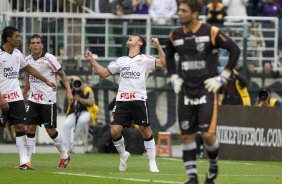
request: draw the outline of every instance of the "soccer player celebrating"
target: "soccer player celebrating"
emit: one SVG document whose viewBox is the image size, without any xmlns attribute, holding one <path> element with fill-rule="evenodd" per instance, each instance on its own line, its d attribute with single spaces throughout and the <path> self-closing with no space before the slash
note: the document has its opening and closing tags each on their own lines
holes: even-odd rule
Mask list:
<svg viewBox="0 0 282 184">
<path fill-rule="evenodd" d="M 167 66 L 168 72 L 171 76 L 171 81 L 173 85 L 175 93 L 178 94 L 178 115 L 179 125 L 181 132 L 183 155 L 183 160 L 187 174 L 190 179 L 185 184 L 198 184 L 196 161 L 196 150 L 195 133 L 200 130 L 209 161 L 209 170 L 206 177 L 205 184 L 213 184 L 218 174 L 218 157 L 219 143 L 216 137 L 217 105 L 217 90 L 228 80 L 235 65 L 238 60 L 240 53 L 239 47 L 228 37 L 216 27 L 200 22 L 198 17 L 202 8 L 202 0 L 180 0 L 178 15 L 180 22 L 183 26 L 172 31 L 169 35 L 169 41 L 166 48 Z M 219 47 L 229 50 L 229 61 L 220 75 L 217 74 L 218 52 Z M 174 53 L 178 53 L 179 57 L 178 65 L 174 59 Z"/>
<path fill-rule="evenodd" d="M 152 38 L 152 44 L 156 46 L 158 53 L 159 59 L 142 54 L 141 51 L 145 48 L 146 44 L 145 40 L 139 34 L 134 34 L 127 39 L 127 47 L 129 48 L 129 52 L 128 56 L 120 57 L 116 60 L 111 62 L 106 68 L 102 67 L 93 57 L 90 51 L 85 51 L 85 56 L 89 61 L 99 75 L 104 78 L 116 73 L 120 73 L 119 86 L 118 92 L 116 98 L 116 105 L 113 111 L 113 120 L 111 124 L 111 135 L 115 146 L 120 156 L 119 171 L 125 171 L 130 153 L 125 150 L 124 139 L 121 133 L 123 126 L 130 126 L 132 120 L 137 124 L 144 138 L 144 144 L 149 160 L 149 168 L 150 172 L 156 173 L 160 171 L 157 167 L 155 159 L 155 140 L 154 140 L 148 119 L 148 112 L 146 102 L 147 98 L 146 89 L 146 80 L 150 72 L 154 69 L 159 68 L 163 68 L 166 66 L 165 55 L 161 47 L 157 38 Z"/>
<path fill-rule="evenodd" d="M 16 28 L 8 26 L 3 29 L 2 34 L 2 38 L 3 44 L 0 49 L 0 107 L 2 111 L 5 118 L 4 122 L 7 121 L 14 126 L 16 134 L 16 145 L 18 149 L 20 158 L 20 164 L 19 168 L 23 170 L 32 169 L 27 159 L 27 151 L 25 147 L 25 122 L 26 112 L 24 103 L 23 96 L 19 83 L 18 76 L 19 78 L 19 71 L 21 68 L 36 78 L 46 83 L 52 90 L 56 90 L 56 84 L 52 82 L 42 75 L 34 68 L 24 61 L 24 58 L 22 54 L 17 48 L 21 42 L 21 38 Z M 5 124 L 1 125 L 5 127 Z"/>
<path fill-rule="evenodd" d="M 27 146 L 28 162 L 31 163 L 31 157 L 35 144 L 35 134 L 37 125 L 41 126 L 43 124 L 48 134 L 53 141 L 60 154 L 61 160 L 58 168 L 66 168 L 68 163 L 69 163 L 70 159 L 64 146 L 62 138 L 56 130 L 57 120 L 56 95 L 56 91 L 55 91 L 40 80 L 38 80 L 32 76 L 30 76 L 25 85 L 23 92 L 25 97 L 30 89 L 30 91 L 28 99 L 29 103 L 29 109 L 27 113 Z M 39 71 L 44 76 L 53 82 L 56 82 L 56 75 L 59 75 L 67 92 L 66 95 L 69 103 L 72 103 L 73 97 L 68 79 L 65 73 L 62 69 L 61 66 L 57 60 L 56 57 L 51 54 L 43 52 L 43 46 L 42 37 L 34 33 L 31 38 L 29 43 L 29 47 L 32 54 L 25 58 L 26 62 L 27 63 Z"/>
</svg>

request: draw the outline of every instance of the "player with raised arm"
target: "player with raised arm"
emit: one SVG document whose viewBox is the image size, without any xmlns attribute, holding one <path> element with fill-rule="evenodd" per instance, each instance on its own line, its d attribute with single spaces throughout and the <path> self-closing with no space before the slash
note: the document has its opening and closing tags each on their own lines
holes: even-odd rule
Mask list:
<svg viewBox="0 0 282 184">
<path fill-rule="evenodd" d="M 2 40 L 4 44 L 0 48 L 0 108 L 1 108 L 5 118 L 4 122 L 8 121 L 10 125 L 14 125 L 15 130 L 16 134 L 16 143 L 19 153 L 20 159 L 20 163 L 19 168 L 23 170 L 32 169 L 27 159 L 27 150 L 25 146 L 25 122 L 26 112 L 22 93 L 19 82 L 19 72 L 21 68 L 36 78 L 42 81 L 48 85 L 51 90 L 56 90 L 56 84 L 52 82 L 42 75 L 34 68 L 24 61 L 24 58 L 22 54 L 17 48 L 21 42 L 21 38 L 19 33 L 17 29 L 11 26 L 8 26 L 3 29 L 2 34 Z M 4 124 L 1 126 L 5 126 L 5 122 Z"/>
<path fill-rule="evenodd" d="M 23 94 L 25 96 L 27 95 L 28 91 L 30 91 L 28 99 L 29 109 L 27 113 L 27 149 L 28 161 L 30 164 L 32 154 L 35 144 L 35 136 L 37 125 L 41 126 L 43 124 L 48 134 L 53 141 L 60 154 L 61 159 L 58 168 L 66 168 L 68 163 L 69 163 L 70 159 L 64 146 L 62 138 L 60 134 L 56 131 L 57 123 L 57 116 L 56 95 L 56 91 L 53 90 L 42 81 L 37 79 L 30 75 L 24 87 Z M 55 56 L 49 53 L 43 52 L 43 41 L 41 36 L 37 34 L 33 34 L 29 42 L 29 47 L 31 51 L 31 55 L 27 56 L 25 59 L 26 63 L 27 63 L 39 71 L 44 76 L 54 83 L 56 82 L 56 75 L 59 75 L 66 90 L 66 95 L 69 103 L 71 104 L 73 100 L 73 97 L 70 85 L 67 77 L 61 66 Z"/>
<path fill-rule="evenodd" d="M 127 47 L 129 48 L 129 52 L 128 56 L 119 57 L 117 60 L 113 61 L 105 68 L 100 65 L 93 57 L 90 51 L 85 51 L 85 57 L 94 68 L 99 75 L 104 78 L 117 73 L 120 73 L 118 92 L 116 98 L 116 105 L 113 111 L 113 120 L 111 124 L 111 135 L 115 146 L 120 156 L 119 171 L 125 171 L 127 166 L 127 161 L 130 155 L 125 149 L 124 139 L 121 133 L 123 126 L 129 126 L 133 120 L 137 124 L 144 138 L 144 144 L 149 160 L 149 168 L 150 172 L 155 173 L 159 172 L 155 159 L 155 141 L 152 135 L 152 131 L 150 127 L 150 123 L 148 121 L 148 111 L 146 103 L 147 99 L 146 84 L 146 80 L 150 72 L 155 69 L 160 69 L 166 67 L 165 55 L 157 38 L 152 38 L 152 44 L 156 46 L 158 53 L 159 59 L 155 58 L 155 57 L 142 54 L 141 51 L 145 48 L 146 44 L 145 40 L 139 34 L 132 34 L 127 41 Z"/>
<path fill-rule="evenodd" d="M 203 23 L 199 20 L 199 15 L 203 5 L 201 0 L 180 0 L 178 14 L 180 23 L 184 26 L 174 29 L 169 35 L 169 41 L 166 48 L 167 64 L 168 73 L 171 75 L 171 80 L 175 93 L 178 94 L 178 119 L 181 132 L 183 155 L 183 160 L 189 180 L 186 184 L 199 184 L 196 163 L 196 149 L 195 134 L 198 130 L 201 132 L 209 161 L 209 170 L 206 176 L 205 184 L 214 184 L 218 174 L 218 161 L 219 143 L 216 137 L 217 109 L 217 91 L 222 85 L 226 83 L 230 76 L 232 71 L 236 64 L 240 54 L 240 50 L 236 43 L 224 34 L 219 28 Z M 229 50 L 229 60 L 223 71 L 218 75 L 217 71 L 218 59 L 218 51 L 220 47 Z M 179 56 L 178 64 L 176 64 L 174 57 L 177 52 Z"/>
</svg>

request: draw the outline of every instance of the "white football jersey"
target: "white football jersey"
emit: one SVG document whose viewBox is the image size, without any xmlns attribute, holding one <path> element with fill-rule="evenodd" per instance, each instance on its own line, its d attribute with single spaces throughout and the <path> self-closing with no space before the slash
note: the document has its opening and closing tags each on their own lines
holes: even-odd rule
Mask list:
<svg viewBox="0 0 282 184">
<path fill-rule="evenodd" d="M 110 62 L 107 68 L 113 74 L 120 73 L 119 83 L 119 87 L 116 99 L 116 101 L 127 101 L 140 100 L 144 101 L 147 99 L 146 84 L 146 80 L 148 77 L 149 73 L 153 71 L 156 67 L 156 58 L 154 57 L 142 54 L 137 55 L 133 57 L 126 56 L 121 57 L 114 61 Z"/>
<path fill-rule="evenodd" d="M 0 51 L 0 92 L 3 98 L 8 102 L 12 102 L 16 101 L 23 100 L 23 97 L 19 82 L 19 70 L 27 66 L 29 64 L 25 63 L 24 58 L 22 54 L 18 49 L 14 49 L 12 54 L 5 52 L 3 48 L 1 46 Z"/>
<path fill-rule="evenodd" d="M 30 55 L 25 58 L 26 62 L 36 69 L 44 76 L 50 81 L 56 83 L 56 72 L 58 72 L 61 68 L 61 66 L 57 60 L 57 58 L 51 54 L 47 53 L 43 53 L 41 57 L 39 59 L 35 60 L 33 59 L 32 55 Z M 36 78 L 31 75 L 29 75 L 30 87 L 30 92 L 28 100 L 29 100 L 36 103 L 43 104 L 52 104 L 56 103 L 56 91 L 55 91 L 44 82 Z"/>
</svg>

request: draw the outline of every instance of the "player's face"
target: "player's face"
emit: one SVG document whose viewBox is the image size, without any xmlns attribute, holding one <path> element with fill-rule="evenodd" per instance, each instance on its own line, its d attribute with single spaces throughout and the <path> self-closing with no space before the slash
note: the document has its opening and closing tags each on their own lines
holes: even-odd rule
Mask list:
<svg viewBox="0 0 282 184">
<path fill-rule="evenodd" d="M 9 44 L 10 44 L 15 48 L 19 47 L 19 46 L 21 43 L 21 37 L 19 33 L 18 32 L 14 32 L 12 36 L 7 39 Z"/>
<path fill-rule="evenodd" d="M 189 5 L 185 3 L 181 3 L 179 6 L 178 14 L 180 23 L 184 25 L 190 24 L 192 22 L 193 16 L 192 16 L 193 14 L 189 6 L 187 6 Z"/>
<path fill-rule="evenodd" d="M 126 42 L 128 49 L 130 46 L 134 46 L 139 44 L 139 42 L 141 42 L 139 37 L 135 35 L 132 35 L 128 37 L 127 44 Z"/>
<path fill-rule="evenodd" d="M 29 47 L 32 53 L 35 54 L 40 54 L 42 52 L 43 46 L 43 45 L 40 38 L 32 38 L 30 42 L 30 43 Z"/>
</svg>

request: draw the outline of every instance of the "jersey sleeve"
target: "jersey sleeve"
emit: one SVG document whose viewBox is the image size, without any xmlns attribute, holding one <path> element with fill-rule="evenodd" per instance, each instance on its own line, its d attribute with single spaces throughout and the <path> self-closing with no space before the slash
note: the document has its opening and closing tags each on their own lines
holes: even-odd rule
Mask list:
<svg viewBox="0 0 282 184">
<path fill-rule="evenodd" d="M 213 26 L 211 29 L 211 36 L 212 44 L 214 47 L 226 49 L 229 53 L 229 59 L 227 65 L 224 67 L 232 71 L 238 61 L 240 54 L 240 49 L 236 43 L 230 38 L 227 36 L 221 31 L 217 27 Z"/>
<path fill-rule="evenodd" d="M 25 61 L 27 60 L 25 60 L 23 55 L 20 53 L 19 53 L 20 67 L 20 69 L 25 68 L 28 64 L 29 63 Z"/>
<path fill-rule="evenodd" d="M 176 72 L 176 65 L 175 61 L 174 56 L 176 52 L 176 51 L 173 44 L 174 39 L 173 38 L 173 32 L 170 32 L 169 37 L 169 39 L 166 45 L 165 51 L 167 64 L 167 70 L 169 74 L 175 74 Z"/>
<path fill-rule="evenodd" d="M 120 73 L 120 60 L 118 59 L 114 61 L 111 61 L 107 67 L 107 68 L 110 72 L 112 74 Z"/>
<path fill-rule="evenodd" d="M 58 72 L 61 68 L 61 66 L 56 57 L 50 54 L 49 54 L 45 56 L 48 64 L 49 65 L 53 72 Z"/>
<path fill-rule="evenodd" d="M 156 69 L 156 61 L 158 59 L 154 57 L 149 55 L 145 55 L 146 59 L 146 71 L 150 72 L 155 69 Z"/>
</svg>

